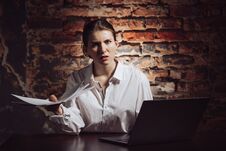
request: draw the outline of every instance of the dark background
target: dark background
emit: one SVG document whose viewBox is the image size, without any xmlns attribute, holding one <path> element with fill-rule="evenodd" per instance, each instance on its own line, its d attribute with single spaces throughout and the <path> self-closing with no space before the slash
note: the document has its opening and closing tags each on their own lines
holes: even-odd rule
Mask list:
<svg viewBox="0 0 226 151">
<path fill-rule="evenodd" d="M 144 71 L 150 81 L 150 85 L 155 98 L 176 98 L 208 96 L 211 100 L 205 113 L 199 129 L 201 131 L 225 131 L 226 127 L 226 62 L 226 51 L 225 46 L 226 40 L 226 2 L 222 0 L 142 0 L 138 1 L 134 0 L 91 0 L 25 0 L 2 0 L 0 3 L 0 63 L 0 130 L 8 130 L 20 133 L 34 133 L 42 131 L 44 124 L 44 116 L 36 107 L 20 105 L 12 102 L 20 102 L 9 95 L 12 93 L 33 97 L 46 98 L 52 93 L 60 96 L 64 91 L 66 79 L 73 70 L 79 69 L 90 63 L 90 59 L 83 55 L 81 48 L 81 40 L 82 28 L 85 22 L 100 17 L 105 18 L 113 24 L 117 32 L 117 39 L 120 43 L 117 55 L 117 59 L 127 62 L 132 63 Z"/>
</svg>

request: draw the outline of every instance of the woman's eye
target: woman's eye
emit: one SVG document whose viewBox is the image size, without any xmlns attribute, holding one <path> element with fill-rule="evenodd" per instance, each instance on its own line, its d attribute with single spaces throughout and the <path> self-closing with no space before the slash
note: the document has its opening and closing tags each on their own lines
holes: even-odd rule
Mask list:
<svg viewBox="0 0 226 151">
<path fill-rule="evenodd" d="M 98 44 L 96 43 L 92 43 L 92 46 L 93 48 L 98 46 Z"/>
<path fill-rule="evenodd" d="M 110 44 L 111 42 L 111 40 L 106 40 L 105 42 L 106 44 Z"/>
</svg>

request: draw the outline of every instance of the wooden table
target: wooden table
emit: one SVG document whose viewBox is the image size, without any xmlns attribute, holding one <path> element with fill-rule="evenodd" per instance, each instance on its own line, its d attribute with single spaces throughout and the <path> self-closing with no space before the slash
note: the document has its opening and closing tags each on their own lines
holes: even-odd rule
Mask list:
<svg viewBox="0 0 226 151">
<path fill-rule="evenodd" d="M 163 143 L 134 146 L 126 146 L 108 143 L 99 141 L 98 138 L 102 136 L 106 136 L 110 134 L 80 134 L 79 136 L 65 135 L 46 135 L 42 134 L 38 135 L 22 135 L 14 134 L 0 149 L 2 151 L 172 151 L 179 151 L 177 150 L 186 151 L 226 151 L 226 133 L 207 132 L 209 133 L 201 133 L 196 135 L 192 141 L 181 142 L 167 143 Z"/>
</svg>

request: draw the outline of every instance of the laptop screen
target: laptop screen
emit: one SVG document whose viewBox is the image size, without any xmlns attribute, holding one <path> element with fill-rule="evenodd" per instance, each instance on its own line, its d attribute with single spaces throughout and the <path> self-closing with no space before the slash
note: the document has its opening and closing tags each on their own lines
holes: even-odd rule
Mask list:
<svg viewBox="0 0 226 151">
<path fill-rule="evenodd" d="M 194 134 L 197 127 L 202 117 L 202 115 L 206 108 L 209 98 L 191 98 L 189 99 L 178 99 L 164 100 L 144 101 L 137 119 L 132 131 L 130 141 L 131 143 L 160 142 L 165 142 L 178 140 L 182 140 L 191 139 Z"/>
<path fill-rule="evenodd" d="M 192 139 L 204 111 L 205 111 L 209 98 L 191 98 L 187 99 L 182 99 L 160 100 L 148 100 L 143 102 L 142 106 L 130 135 L 126 141 L 124 139 L 125 137 L 118 136 L 106 137 L 100 139 L 108 142 L 119 143 L 131 145 L 142 144 L 166 142 L 170 142 L 175 141 Z"/>
</svg>

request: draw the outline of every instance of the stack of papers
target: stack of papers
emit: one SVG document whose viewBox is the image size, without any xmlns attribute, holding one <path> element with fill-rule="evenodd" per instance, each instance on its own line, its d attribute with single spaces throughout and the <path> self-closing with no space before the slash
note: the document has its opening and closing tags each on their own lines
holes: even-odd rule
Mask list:
<svg viewBox="0 0 226 151">
<path fill-rule="evenodd" d="M 46 106 L 60 104 L 64 102 L 66 102 L 72 99 L 73 98 L 77 97 L 86 91 L 91 89 L 94 87 L 91 87 L 88 83 L 87 85 L 81 86 L 75 91 L 74 92 L 73 94 L 68 97 L 61 99 L 56 102 L 53 102 L 48 99 L 43 99 L 33 98 L 21 96 L 13 94 L 12 95 L 17 98 L 27 103 L 38 106 Z"/>
</svg>

